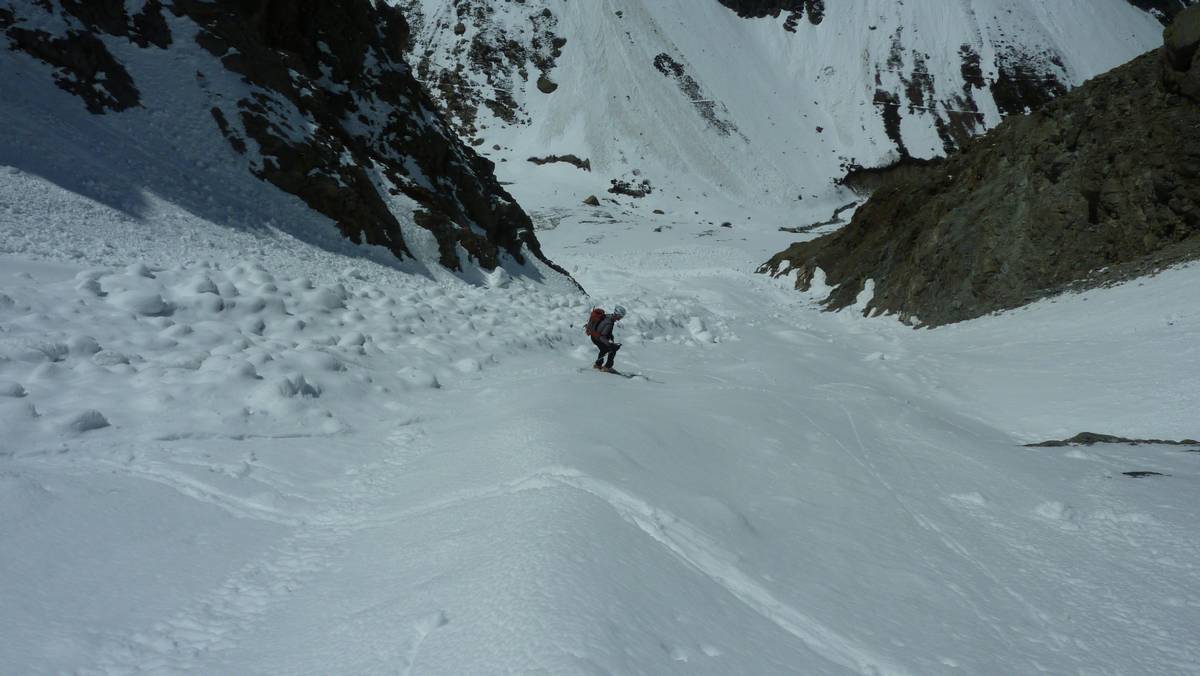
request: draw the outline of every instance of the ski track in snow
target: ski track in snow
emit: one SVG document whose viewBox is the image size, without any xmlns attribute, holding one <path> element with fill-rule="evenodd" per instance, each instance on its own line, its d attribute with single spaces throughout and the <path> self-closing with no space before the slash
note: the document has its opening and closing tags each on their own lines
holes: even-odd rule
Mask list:
<svg viewBox="0 0 1200 676">
<path fill-rule="evenodd" d="M 211 654 L 232 647 L 251 631 L 272 605 L 286 600 L 288 596 L 307 584 L 317 573 L 329 568 L 352 529 L 370 510 L 372 500 L 386 489 L 388 479 L 402 472 L 406 459 L 420 453 L 420 432 L 405 426 L 393 433 L 387 440 L 398 458 L 388 459 L 368 477 L 354 476 L 329 489 L 336 502 L 320 512 L 307 515 L 293 511 L 282 517 L 280 510 L 242 509 L 241 500 L 193 489 L 194 482 L 177 480 L 168 473 L 157 473 L 140 467 L 133 476 L 167 483 L 190 497 L 217 504 L 241 517 L 274 519 L 294 528 L 293 533 L 259 560 L 249 563 L 216 589 L 186 605 L 172 617 L 130 634 L 109 637 L 97 660 L 98 674 L 148 672 L 185 673 L 200 668 Z M 417 623 L 418 636 L 409 655 L 410 667 L 426 634 L 445 622 L 437 618 Z"/>
<path fill-rule="evenodd" d="M 713 540 L 698 529 L 668 512 L 653 506 L 611 484 L 568 469 L 540 474 L 535 480 L 547 479 L 581 490 L 607 503 L 624 519 L 668 550 L 684 564 L 701 572 L 754 611 L 802 641 L 810 650 L 831 662 L 868 676 L 904 676 L 910 672 L 877 657 L 868 649 L 836 633 L 815 619 L 778 600 L 765 588 L 737 568 L 734 557 L 721 549 Z"/>
</svg>

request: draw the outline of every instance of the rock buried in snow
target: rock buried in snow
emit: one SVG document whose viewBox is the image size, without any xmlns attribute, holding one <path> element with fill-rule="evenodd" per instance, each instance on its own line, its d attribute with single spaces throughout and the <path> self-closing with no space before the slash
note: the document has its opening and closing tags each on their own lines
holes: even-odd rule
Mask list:
<svg viewBox="0 0 1200 676">
<path fill-rule="evenodd" d="M 0 397 L 6 397 L 19 398 L 27 396 L 27 392 L 21 384 L 9 381 L 0 381 Z"/>
<path fill-rule="evenodd" d="M 69 420 L 66 424 L 67 429 L 75 432 L 80 433 L 103 428 L 110 426 L 109 421 L 98 411 L 94 409 L 90 409 L 80 413 Z"/>
<path fill-rule="evenodd" d="M 1155 439 L 1135 439 L 1088 432 L 1084 432 L 1064 440 L 1052 440 L 1024 445 L 1028 447 L 1060 447 L 1078 445 L 1091 445 L 1099 443 L 1138 445 L 1177 445 L 1200 446 L 1200 441 L 1185 439 L 1176 441 Z"/>
<path fill-rule="evenodd" d="M 594 195 L 592 195 L 583 200 L 583 204 L 594 207 L 599 207 L 600 205 L 599 199 Z"/>
<path fill-rule="evenodd" d="M 1122 473 L 1123 475 L 1135 478 L 1142 478 L 1154 476 L 1170 476 L 1162 473 L 1150 471 L 1130 471 Z"/>
</svg>

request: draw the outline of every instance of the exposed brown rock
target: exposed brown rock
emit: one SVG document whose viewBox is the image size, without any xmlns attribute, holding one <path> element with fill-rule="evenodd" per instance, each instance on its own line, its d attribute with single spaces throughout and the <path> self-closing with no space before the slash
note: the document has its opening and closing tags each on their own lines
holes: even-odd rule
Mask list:
<svg viewBox="0 0 1200 676">
<path fill-rule="evenodd" d="M 1200 6 L 1180 14 L 1172 25 L 1165 30 L 1164 37 L 1163 60 L 1164 79 L 1168 88 L 1200 102 Z"/>
<path fill-rule="evenodd" d="M 537 88 L 544 94 L 550 94 L 558 89 L 558 85 L 543 74 L 538 77 L 536 84 Z"/>
<path fill-rule="evenodd" d="M 1171 92 L 1164 83 L 1163 56 L 1156 51 L 1091 81 L 1032 115 L 1012 117 L 946 160 L 910 168 L 886 180 L 843 230 L 794 246 L 772 258 L 760 271 L 778 275 L 797 270 L 797 288 L 807 289 L 818 267 L 835 288 L 824 303 L 832 310 L 852 304 L 868 279 L 875 282 L 875 293 L 866 311 L 897 313 L 903 321 L 935 326 L 1017 306 L 1068 288 L 1093 286 L 1145 274 L 1170 264 L 1200 257 L 1200 118 L 1200 104 Z"/>
<path fill-rule="evenodd" d="M 1146 439 L 1136 439 L 1089 432 L 1083 432 L 1070 438 L 1061 440 L 1052 440 L 1036 443 L 1026 444 L 1025 447 L 1061 447 L 1077 445 L 1085 445 L 1089 446 L 1100 443 L 1111 444 L 1142 445 L 1200 446 L 1200 441 L 1190 439 L 1176 440 Z"/>
<path fill-rule="evenodd" d="M 534 241 L 531 251 L 539 253 L 528 217 L 496 181 L 491 163 L 460 142 L 444 124 L 424 122 L 425 113 L 436 108 L 403 64 L 409 29 L 398 9 L 361 0 L 334 4 L 310 0 L 285 3 L 266 0 L 214 4 L 197 0 L 176 0 L 174 10 L 195 20 L 206 30 L 196 39 L 230 68 L 255 84 L 283 96 L 318 123 L 308 142 L 297 143 L 280 127 L 274 101 L 262 96 L 238 102 L 241 125 L 268 158 L 259 174 L 336 221 L 340 230 L 351 240 L 383 246 L 402 256 L 409 254 L 396 219 L 381 190 L 406 194 L 422 206 L 415 220 L 435 234 L 443 265 L 455 270 L 461 266 L 455 244 L 484 267 L 495 267 L 501 250 L 523 261 L 522 245 Z M 362 114 L 367 105 L 393 112 L 373 122 Z M 409 175 L 407 162 L 412 161 L 435 185 Z M 373 167 L 383 174 L 390 186 L 379 185 L 368 172 Z M 358 118 L 364 131 L 351 132 L 342 121 Z M 327 77 L 339 87 L 330 91 L 319 83 Z M 348 164 L 341 160 L 348 152 L 355 160 Z"/>
<path fill-rule="evenodd" d="M 590 160 L 580 158 L 573 154 L 567 154 L 565 155 L 551 155 L 543 157 L 531 157 L 526 160 L 539 166 L 554 163 L 566 163 L 574 166 L 581 170 L 591 172 L 591 166 Z"/>
</svg>

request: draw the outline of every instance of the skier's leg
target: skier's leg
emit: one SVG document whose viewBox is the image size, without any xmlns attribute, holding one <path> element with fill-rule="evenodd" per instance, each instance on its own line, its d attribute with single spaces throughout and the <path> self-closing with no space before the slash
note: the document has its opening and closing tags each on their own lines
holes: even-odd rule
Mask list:
<svg viewBox="0 0 1200 676">
<path fill-rule="evenodd" d="M 597 357 L 594 363 L 594 368 L 598 369 L 602 367 L 603 359 L 605 355 L 606 351 L 606 347 L 593 337 L 593 344 L 598 348 L 599 352 Z"/>
<path fill-rule="evenodd" d="M 613 365 L 616 354 L 619 349 L 619 346 L 613 346 L 608 349 L 607 361 L 604 367 L 609 369 L 613 368 Z"/>
</svg>

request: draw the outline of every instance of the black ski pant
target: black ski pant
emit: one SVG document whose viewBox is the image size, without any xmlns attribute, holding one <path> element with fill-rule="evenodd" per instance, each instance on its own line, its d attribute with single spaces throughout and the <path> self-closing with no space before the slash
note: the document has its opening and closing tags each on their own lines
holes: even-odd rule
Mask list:
<svg viewBox="0 0 1200 676">
<path fill-rule="evenodd" d="M 611 369 L 615 356 L 620 346 L 614 343 L 610 343 L 606 344 L 597 338 L 593 337 L 592 342 L 596 345 L 599 350 L 598 356 L 595 363 L 600 365 L 607 355 L 607 362 L 603 365 Z"/>
</svg>

